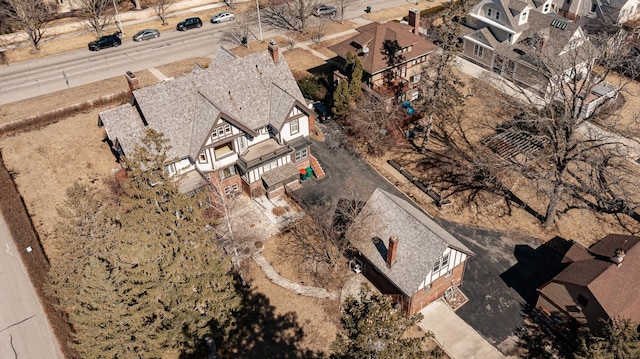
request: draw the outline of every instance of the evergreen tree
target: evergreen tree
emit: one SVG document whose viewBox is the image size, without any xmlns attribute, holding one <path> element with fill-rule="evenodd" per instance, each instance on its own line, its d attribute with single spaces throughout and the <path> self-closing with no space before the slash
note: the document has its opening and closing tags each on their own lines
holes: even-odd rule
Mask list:
<svg viewBox="0 0 640 359">
<path fill-rule="evenodd" d="M 220 254 L 203 231 L 207 223 L 202 216 L 201 204 L 206 202 L 200 195 L 188 196 L 179 192 L 177 178 L 169 178 L 165 166 L 171 162 L 167 157 L 166 139 L 154 131 L 148 131 L 140 146 L 125 161 L 129 175 L 122 185 L 122 194 L 112 201 L 104 197 L 101 201 L 95 193 L 72 187 L 72 192 L 78 194 L 66 200 L 71 209 L 62 219 L 57 244 L 61 251 L 73 250 L 74 256 L 60 255 L 52 265 L 51 291 L 59 298 L 75 329 L 75 347 L 87 357 L 94 357 L 98 347 L 108 353 L 107 357 L 134 357 L 157 358 L 191 352 L 214 328 L 217 335 L 223 337 L 233 325 L 233 314 L 240 304 L 230 272 L 230 262 Z M 84 235 L 95 230 L 91 220 L 91 214 L 101 222 L 104 215 L 106 228 L 117 227 L 117 231 L 96 231 L 101 235 L 90 241 Z M 86 204 L 91 202 L 102 203 L 97 210 Z M 70 272 L 73 279 L 66 278 L 64 272 Z M 65 229 L 74 226 L 79 229 Z"/>
<path fill-rule="evenodd" d="M 334 92 L 333 97 L 333 105 L 332 110 L 335 115 L 341 116 L 346 114 L 348 108 L 352 101 L 351 96 L 349 92 L 349 84 L 345 81 L 340 81 L 337 87 Z"/>
<path fill-rule="evenodd" d="M 351 101 L 357 101 L 362 93 L 362 89 L 361 88 L 362 84 L 363 68 L 362 64 L 358 56 L 353 54 L 349 51 L 346 55 L 346 64 L 345 69 L 349 80 L 349 84 L 348 86 L 351 97 Z"/>
<path fill-rule="evenodd" d="M 339 332 L 333 344 L 332 359 L 362 358 L 381 359 L 412 358 L 430 358 L 430 353 L 422 351 L 422 338 L 409 338 L 405 336 L 406 331 L 417 324 L 422 318 L 421 313 L 408 318 L 405 314 L 394 310 L 389 299 L 381 294 L 373 293 L 367 285 L 362 285 L 359 299 L 348 297 L 344 304 L 344 309 L 341 319 L 344 334 Z"/>
<path fill-rule="evenodd" d="M 578 359 L 617 359 L 640 358 L 640 334 L 638 331 L 638 325 L 631 322 L 625 319 L 613 319 L 603 322 L 602 333 L 594 334 L 588 334 L 582 338 L 579 352 L 574 356 Z"/>
</svg>

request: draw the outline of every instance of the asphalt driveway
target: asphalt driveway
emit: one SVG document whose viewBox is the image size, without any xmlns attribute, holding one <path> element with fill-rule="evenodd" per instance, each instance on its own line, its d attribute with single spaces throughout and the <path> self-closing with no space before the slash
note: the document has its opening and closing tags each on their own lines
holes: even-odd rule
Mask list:
<svg viewBox="0 0 640 359">
<path fill-rule="evenodd" d="M 547 281 L 559 265 L 559 255 L 545 247 L 539 247 L 540 241 L 530 238 L 518 238 L 500 233 L 435 219 L 439 223 L 477 254 L 467 264 L 462 290 L 469 298 L 469 302 L 458 310 L 457 314 L 482 335 L 485 339 L 499 348 L 504 354 L 511 354 L 515 344 L 514 330 L 524 324 L 523 311 L 527 305 L 535 303 L 536 294 L 535 288 Z M 319 161 L 326 173 L 326 177 L 320 180 L 311 179 L 303 182 L 303 187 L 293 194 L 297 201 L 305 207 L 323 206 L 330 213 L 334 212 L 339 199 L 343 198 L 366 201 L 377 187 L 406 199 L 404 195 L 356 154 L 345 139 L 340 127 L 334 121 L 326 124 L 317 124 L 325 136 L 325 142 L 312 142 L 311 152 Z"/>
</svg>

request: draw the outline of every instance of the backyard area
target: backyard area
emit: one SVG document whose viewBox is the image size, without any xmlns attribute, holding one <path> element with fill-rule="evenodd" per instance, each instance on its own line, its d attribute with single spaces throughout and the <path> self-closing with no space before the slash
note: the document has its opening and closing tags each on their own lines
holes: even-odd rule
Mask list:
<svg viewBox="0 0 640 359">
<path fill-rule="evenodd" d="M 117 164 L 104 138 L 103 130 L 97 126 L 99 113 L 120 104 L 112 102 L 96 106 L 90 106 L 67 117 L 60 117 L 25 131 L 9 131 L 0 137 L 0 149 L 4 162 L 19 190 L 48 258 L 54 262 L 58 255 L 50 245 L 57 219 L 56 209 L 63 204 L 66 189 L 77 180 L 97 188 L 105 188 Z M 523 208 L 508 205 L 503 198 L 486 197 L 483 207 L 468 205 L 463 197 L 451 198 L 452 204 L 445 207 L 437 207 L 431 199 L 387 164 L 389 158 L 398 161 L 408 170 L 415 173 L 428 173 L 428 169 L 420 167 L 421 155 L 407 142 L 402 142 L 379 157 L 368 157 L 368 162 L 391 183 L 411 198 L 428 213 L 442 220 L 500 232 L 510 238 L 532 238 L 542 242 L 557 236 L 589 244 L 608 233 L 639 233 L 640 225 L 629 219 L 577 209 L 567 211 L 560 216 L 556 226 L 545 228 Z M 248 255 L 240 262 L 249 294 L 264 311 L 265 325 L 273 325 L 272 336 L 252 343 L 257 346 L 246 357 L 260 358 L 259 346 L 271 345 L 272 350 L 304 350 L 327 353 L 339 327 L 340 301 L 301 296 L 273 283 Z M 0 125 L 34 116 L 34 109 L 41 113 L 128 90 L 126 79 L 122 76 L 24 101 L 0 106 Z M 324 286 L 329 290 L 340 290 L 354 274 L 349 271 L 346 257 L 332 272 L 323 273 L 332 281 L 320 280 L 304 263 L 305 259 L 283 249 L 290 244 L 290 239 L 280 233 L 264 240 L 263 254 L 281 276 L 304 285 Z M 478 81 L 459 73 L 466 85 L 465 121 L 472 123 L 508 116 L 487 105 L 491 96 L 498 96 L 492 89 L 482 88 Z M 304 48 L 288 49 L 282 45 L 285 58 L 296 78 L 311 76 L 310 69 L 326 66 L 326 62 Z M 533 184 L 524 178 L 513 178 L 507 183 L 515 193 L 533 208 L 543 212 L 544 205 L 536 196 Z M 177 77 L 190 71 L 195 65 L 208 66 L 210 58 L 198 58 L 158 67 L 159 71 L 168 77 Z M 634 119 L 640 107 L 637 82 L 632 82 L 623 95 L 622 119 Z M 54 42 L 45 45 L 46 51 L 60 51 L 85 45 L 92 34 L 85 34 L 73 42 L 53 50 Z M 232 51 L 239 56 L 266 49 L 267 42 L 251 42 L 248 48 L 238 47 Z M 403 16 L 411 5 L 383 14 L 376 12 L 366 15 L 372 20 Z M 142 87 L 161 81 L 148 71 L 136 72 Z M 334 56 L 325 47 L 344 39 L 337 38 L 310 46 L 328 57 Z M 349 21 L 335 25 L 331 31 L 338 32 L 354 28 L 355 24 Z M 286 44 L 291 38 L 281 37 L 275 39 L 280 44 Z M 299 210 L 292 201 L 286 211 Z M 484 136 L 479 132 L 470 136 L 478 140 Z M 428 341 L 429 348 L 435 346 L 434 341 Z M 411 335 L 425 335 L 416 330 Z M 630 126 L 633 122 L 620 121 Z M 304 41 L 299 36 L 295 41 Z"/>
</svg>

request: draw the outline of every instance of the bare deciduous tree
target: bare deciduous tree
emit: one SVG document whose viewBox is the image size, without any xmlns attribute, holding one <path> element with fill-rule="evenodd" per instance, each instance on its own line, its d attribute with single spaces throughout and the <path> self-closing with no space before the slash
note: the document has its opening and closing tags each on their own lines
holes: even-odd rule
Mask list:
<svg viewBox="0 0 640 359">
<path fill-rule="evenodd" d="M 90 28 L 92 28 L 96 33 L 98 37 L 102 36 L 104 27 L 112 21 L 113 15 L 110 10 L 113 5 L 112 0 L 75 0 L 78 7 L 77 13 L 79 18 L 87 22 Z"/>
<path fill-rule="evenodd" d="M 403 138 L 401 129 L 403 124 L 403 120 L 406 115 L 402 109 L 397 106 L 389 106 L 389 104 L 371 94 L 365 94 L 359 98 L 355 107 L 344 119 L 346 128 L 359 146 L 372 155 L 379 155 L 399 140 Z"/>
<path fill-rule="evenodd" d="M 283 28 L 300 31 L 304 30 L 308 24 L 308 19 L 312 16 L 317 4 L 317 0 L 294 0 L 289 2 L 285 2 L 270 0 L 268 7 L 268 17 L 264 20 L 272 25 Z"/>
<path fill-rule="evenodd" d="M 51 10 L 47 7 L 45 3 L 41 1 L 25 0 L 8 0 L 0 3 L 0 12 L 13 29 L 19 29 L 25 31 L 28 36 L 33 53 L 39 51 L 39 44 L 46 30 L 49 23 L 53 18 Z"/>
<path fill-rule="evenodd" d="M 162 22 L 162 26 L 166 26 L 167 25 L 166 16 L 166 12 L 171 5 L 175 3 L 175 0 L 151 0 L 146 3 L 151 7 L 152 7 L 154 11 L 158 16 Z"/>
<path fill-rule="evenodd" d="M 351 7 L 355 2 L 355 0 L 336 0 L 336 6 L 340 14 L 340 22 L 344 24 L 344 17 L 345 13 L 349 7 Z"/>
<path fill-rule="evenodd" d="M 224 40 L 230 42 L 234 44 L 242 44 L 248 47 L 248 40 L 251 33 L 251 26 L 254 22 L 255 17 L 254 13 L 245 12 L 236 14 L 235 20 L 234 24 L 230 30 L 224 33 Z"/>
<path fill-rule="evenodd" d="M 636 70 L 639 66 L 637 59 L 629 59 L 629 48 L 626 44 L 626 34 L 620 32 L 614 35 L 591 36 L 592 46 L 586 38 L 579 38 L 561 48 L 533 41 L 528 54 L 535 64 L 539 88 L 545 96 L 536 96 L 530 87 L 511 85 L 502 97 L 480 88 L 470 91 L 489 107 L 495 109 L 496 114 L 491 123 L 492 129 L 463 125 L 463 118 L 453 118 L 433 130 L 434 148 L 429 149 L 424 168 L 437 167 L 441 172 L 437 183 L 445 191 L 466 193 L 466 202 L 479 199 L 483 192 L 502 197 L 525 208 L 545 226 L 553 226 L 559 215 L 574 209 L 584 209 L 607 214 L 624 214 L 640 221 L 640 216 L 636 213 L 640 200 L 634 192 L 636 175 L 628 145 L 636 140 L 640 126 L 636 115 L 620 114 L 615 98 L 631 80 L 627 77 L 611 74 L 614 69 Z M 517 196 L 519 189 L 515 182 L 525 183 L 528 189 L 534 189 L 537 203 L 526 203 Z"/>
</svg>

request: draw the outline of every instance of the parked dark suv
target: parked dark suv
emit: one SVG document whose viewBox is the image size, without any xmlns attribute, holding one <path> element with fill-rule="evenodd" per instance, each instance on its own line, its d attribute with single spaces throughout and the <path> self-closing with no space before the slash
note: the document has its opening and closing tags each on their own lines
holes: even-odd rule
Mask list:
<svg viewBox="0 0 640 359">
<path fill-rule="evenodd" d="M 317 118 L 320 123 L 324 123 L 329 121 L 333 119 L 333 114 L 329 108 L 324 104 L 320 102 L 318 102 L 313 104 L 314 109 L 317 115 Z"/>
<path fill-rule="evenodd" d="M 93 51 L 97 51 L 104 48 L 115 47 L 121 45 L 121 40 L 117 34 L 102 36 L 98 40 L 90 42 L 88 45 L 89 50 Z"/>
<path fill-rule="evenodd" d="M 197 17 L 192 17 L 194 18 L 188 18 L 177 24 L 176 29 L 179 31 L 183 31 L 195 28 L 199 28 L 202 27 L 202 23 L 201 19 Z"/>
</svg>

